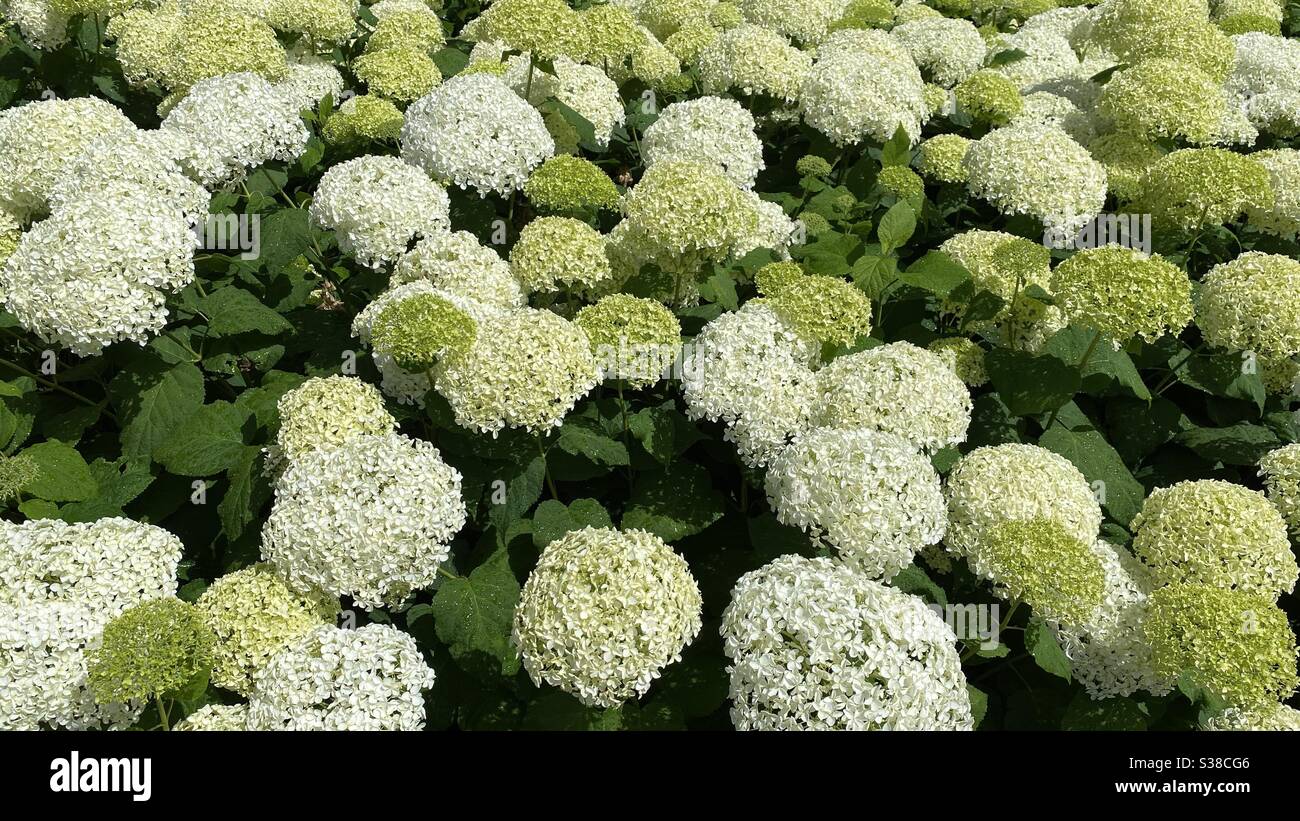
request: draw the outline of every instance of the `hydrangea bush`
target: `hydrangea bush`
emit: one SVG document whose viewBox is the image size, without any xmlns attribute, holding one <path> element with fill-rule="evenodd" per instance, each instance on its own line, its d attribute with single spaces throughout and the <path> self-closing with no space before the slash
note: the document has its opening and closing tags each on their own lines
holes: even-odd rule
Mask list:
<svg viewBox="0 0 1300 821">
<path fill-rule="evenodd" d="M 1030 0 L 723 0 L 310 0 L 0 0 L 0 690 L 0 729 L 290 730 L 543 729 L 1299 729 L 1295 595 L 1300 512 L 1300 12 L 1281 0 Z"/>
</svg>

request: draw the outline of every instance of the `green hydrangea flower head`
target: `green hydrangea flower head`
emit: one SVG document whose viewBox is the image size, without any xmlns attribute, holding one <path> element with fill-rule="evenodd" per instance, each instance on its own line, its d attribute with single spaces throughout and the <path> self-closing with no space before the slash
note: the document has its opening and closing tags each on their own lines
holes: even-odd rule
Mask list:
<svg viewBox="0 0 1300 821">
<path fill-rule="evenodd" d="M 804 226 L 806 233 L 811 236 L 816 236 L 831 230 L 831 226 L 825 217 L 818 213 L 809 211 L 799 215 L 798 219 Z"/>
<path fill-rule="evenodd" d="M 807 274 L 798 263 L 791 261 L 779 261 L 764 265 L 755 274 L 755 283 L 759 293 L 768 296 L 773 296 L 780 290 L 793 281 L 804 278 Z"/>
<path fill-rule="evenodd" d="M 968 337 L 945 337 L 933 341 L 926 348 L 938 354 L 950 363 L 958 377 L 969 387 L 976 387 L 986 384 L 989 379 L 985 364 L 985 350 Z"/>
<path fill-rule="evenodd" d="M 611 267 L 605 248 L 605 238 L 587 223 L 568 217 L 549 216 L 533 220 L 522 230 L 509 258 L 511 270 L 526 290 L 546 293 L 574 287 L 589 288 L 611 277 Z"/>
<path fill-rule="evenodd" d="M 593 305 L 581 308 L 574 321 L 586 333 L 597 361 L 601 364 L 604 377 L 627 381 L 634 388 L 645 387 L 655 383 L 676 358 L 681 349 L 681 326 L 676 316 L 658 301 L 620 293 L 605 296 Z"/>
<path fill-rule="evenodd" d="M 581 59 L 589 54 L 591 47 L 588 40 L 590 27 L 584 24 L 582 17 L 563 0 L 495 0 L 475 22 L 473 28 L 474 39 L 502 44 L 512 50 L 531 54 L 540 59 L 553 59 L 560 56 Z"/>
<path fill-rule="evenodd" d="M 663 161 L 651 166 L 627 195 L 624 205 L 626 217 L 637 234 L 661 255 L 712 261 L 724 259 L 738 241 L 756 232 L 758 225 L 758 213 L 744 194 L 718 167 L 689 161 Z"/>
<path fill-rule="evenodd" d="M 976 121 L 993 125 L 1005 125 L 1023 110 L 1024 103 L 1016 84 L 1002 74 L 990 69 L 982 69 L 959 83 L 953 90 L 958 108 Z"/>
<path fill-rule="evenodd" d="M 322 130 L 322 136 L 327 143 L 334 145 L 344 145 L 398 139 L 404 122 L 404 115 L 391 101 L 375 95 L 367 94 L 349 98 L 327 119 Z"/>
<path fill-rule="evenodd" d="M 1134 555 L 1150 568 L 1156 581 L 1167 584 L 1205 584 L 1224 589 L 1234 588 L 1274 600 L 1283 592 L 1293 591 L 1299 570 L 1290 547 L 1285 520 L 1263 494 L 1240 485 L 1220 480 L 1185 481 L 1153 491 L 1131 524 Z"/>
<path fill-rule="evenodd" d="M 796 172 L 802 177 L 814 177 L 823 178 L 831 175 L 832 167 L 827 160 L 817 155 L 808 154 L 801 157 L 796 161 Z"/>
<path fill-rule="evenodd" d="M 879 173 L 877 180 L 882 187 L 900 200 L 910 203 L 915 211 L 919 212 L 925 197 L 924 182 L 918 174 L 905 166 L 892 165 L 883 167 Z"/>
<path fill-rule="evenodd" d="M 317 626 L 334 622 L 340 610 L 338 599 L 316 590 L 303 594 L 293 591 L 268 564 L 257 564 L 219 577 L 198 599 L 196 607 L 215 636 L 211 681 L 218 686 L 246 695 L 251 690 L 254 675 L 279 651 Z"/>
<path fill-rule="evenodd" d="M 942 17 L 943 13 L 923 3 L 905 3 L 896 7 L 894 23 L 899 25 L 924 19 Z"/>
<path fill-rule="evenodd" d="M 1059 4 L 1054 0 L 974 0 L 973 6 L 975 15 L 988 16 L 996 13 L 999 20 L 1016 21 L 1024 21 L 1030 18 L 1056 8 Z"/>
<path fill-rule="evenodd" d="M 832 32 L 843 29 L 862 29 L 887 28 L 894 22 L 896 7 L 890 0 L 850 0 L 840 17 L 831 23 L 828 29 Z"/>
<path fill-rule="evenodd" d="M 12 456 L 0 455 L 0 504 L 18 499 L 20 492 L 41 475 L 38 463 L 30 455 L 20 453 Z"/>
<path fill-rule="evenodd" d="M 746 21 L 743 13 L 737 4 L 724 0 L 717 3 L 710 8 L 707 15 L 708 22 L 715 27 L 722 30 L 734 28 L 741 25 Z"/>
<path fill-rule="evenodd" d="M 1155 590 L 1148 601 L 1148 612 L 1144 628 L 1157 674 L 1172 677 L 1188 674 L 1191 681 L 1235 707 L 1254 708 L 1285 701 L 1296 690 L 1296 640 L 1285 613 L 1268 598 L 1240 590 L 1205 584 L 1174 584 Z"/>
<path fill-rule="evenodd" d="M 1235 50 L 1231 39 L 1208 20 L 1206 3 L 1201 0 L 1118 0 L 1100 7 L 1087 38 L 1088 45 L 1103 48 L 1123 64 L 1134 65 L 1146 60 L 1163 58 L 1198 67 L 1220 83 L 1231 70 Z"/>
<path fill-rule="evenodd" d="M 1065 324 L 1059 308 L 1043 303 L 1025 292 L 1032 285 L 1048 290 L 1051 276 L 1050 251 L 1040 243 L 999 231 L 973 229 L 956 235 L 941 244 L 940 250 L 954 259 L 971 273 L 971 281 L 976 290 L 988 291 L 1002 299 L 1004 304 L 991 322 L 1008 342 L 1018 347 L 1036 348 Z M 944 310 L 963 315 L 966 307 L 961 304 L 945 304 Z"/>
<path fill-rule="evenodd" d="M 1168 152 L 1150 140 L 1131 133 L 1115 132 L 1094 138 L 1087 147 L 1091 155 L 1105 167 L 1109 191 L 1122 202 L 1135 200 L 1141 192 L 1143 179 L 1147 171 Z"/>
<path fill-rule="evenodd" d="M 939 84 L 926 82 L 922 90 L 922 97 L 930 117 L 938 116 L 947 104 L 949 97 L 948 90 Z"/>
<path fill-rule="evenodd" d="M 88 659 L 88 683 L 96 701 L 102 704 L 152 698 L 172 693 L 211 670 L 216 638 L 195 606 L 174 598 L 162 598 L 144 602 L 127 609 L 105 626 L 100 647 L 90 653 Z"/>
<path fill-rule="evenodd" d="M 1105 578 L 1103 565 L 1089 545 L 1077 538 L 1061 523 L 1049 518 L 1036 518 L 1027 520 L 1008 520 L 995 523 L 981 540 L 979 551 L 988 576 L 1008 597 L 1028 603 L 1042 618 L 1074 625 L 1085 623 L 1102 600 Z"/>
<path fill-rule="evenodd" d="M 595 66 L 620 65 L 641 47 L 645 37 L 632 13 L 627 7 L 611 3 L 603 3 L 590 6 L 579 13 L 586 30 L 585 42 L 586 46 L 585 61 Z"/>
<path fill-rule="evenodd" d="M 407 371 L 418 373 L 427 371 L 444 357 L 468 351 L 476 336 L 477 326 L 473 318 L 446 299 L 430 293 L 420 293 L 390 304 L 376 317 L 371 329 L 371 343 L 376 352 L 392 356 L 397 365 Z"/>
<path fill-rule="evenodd" d="M 1295 297 L 1300 291 L 1300 261 L 1281 255 L 1249 251 L 1230 261 L 1216 265 L 1205 275 L 1197 295 L 1197 323 L 1206 342 L 1215 347 L 1235 351 L 1253 351 L 1265 359 L 1280 360 L 1300 354 L 1300 304 Z"/>
<path fill-rule="evenodd" d="M 276 406 L 279 422 L 274 441 L 267 449 L 267 470 L 274 473 L 285 460 L 292 461 L 313 450 L 338 447 L 345 442 L 363 435 L 386 435 L 397 428 L 396 420 L 387 411 L 382 394 L 376 387 L 358 378 L 340 375 L 310 378 L 281 397 Z"/>
<path fill-rule="evenodd" d="M 1274 0 L 1219 0 L 1213 4 L 1211 20 L 1228 36 L 1256 32 L 1277 36 L 1281 35 L 1281 24 L 1284 14 L 1284 4 Z"/>
<path fill-rule="evenodd" d="M 410 103 L 422 97 L 442 82 L 442 74 L 427 53 L 419 49 L 407 47 L 398 47 L 363 54 L 354 61 L 353 70 L 357 77 L 366 83 L 370 93 L 393 100 L 398 103 Z"/>
<path fill-rule="evenodd" d="M 1061 263 L 1053 273 L 1050 289 L 1059 306 L 1070 321 L 1102 332 L 1117 344 L 1124 344 L 1136 336 L 1150 343 L 1166 334 L 1178 334 L 1192 320 L 1191 281 L 1183 270 L 1160 257 L 1120 246 L 1104 246 L 1080 251 Z"/>
<path fill-rule="evenodd" d="M 366 45 L 365 52 L 375 52 L 396 48 L 409 48 L 429 53 L 443 46 L 446 41 L 445 33 L 438 17 L 430 11 L 413 8 L 401 8 L 386 14 L 377 24 Z"/>
<path fill-rule="evenodd" d="M 356 32 L 357 21 L 354 15 L 355 0 L 270 0 L 266 17 L 267 22 L 281 32 L 303 34 L 306 43 L 320 47 L 343 44 Z"/>
<path fill-rule="evenodd" d="M 1275 201 L 1268 170 L 1253 158 L 1219 148 L 1178 149 L 1157 160 L 1144 175 L 1136 205 L 1140 212 L 1151 213 L 1157 225 L 1190 233 L 1207 226 L 1220 225 L 1233 221 L 1249 207 L 1270 208 Z"/>
<path fill-rule="evenodd" d="M 1098 113 L 1112 121 L 1116 129 L 1148 140 L 1181 138 L 1193 143 L 1202 144 L 1212 141 L 1218 129 L 1223 113 L 1223 100 L 1220 83 L 1195 66 L 1166 59 L 1151 59 L 1117 72 L 1106 85 L 1098 102 Z"/>
<path fill-rule="evenodd" d="M 972 141 L 958 134 L 942 134 L 931 137 L 920 144 L 918 151 L 918 167 L 922 176 L 938 182 L 959 183 L 968 180 L 968 173 L 963 162 Z"/>
<path fill-rule="evenodd" d="M 715 40 L 720 34 L 719 30 L 703 20 L 696 19 L 688 22 L 667 38 L 664 42 L 664 46 L 680 61 L 687 64 L 695 63 L 703 49 Z"/>
<path fill-rule="evenodd" d="M 542 212 L 569 213 L 591 209 L 602 210 L 617 210 L 620 200 L 620 195 L 614 183 L 598 166 L 587 159 L 565 154 L 548 159 L 532 173 L 523 186 L 523 192 L 532 204 Z"/>
<path fill-rule="evenodd" d="M 1282 515 L 1293 535 L 1300 536 L 1300 444 L 1292 443 L 1276 449 L 1263 456 L 1259 462 L 1259 474 L 1263 480 L 1268 498 Z"/>
<path fill-rule="evenodd" d="M 847 345 L 870 333 L 872 309 L 870 298 L 853 285 L 836 277 L 814 275 L 788 279 L 764 299 L 777 315 L 795 329 L 800 336 L 824 343 Z"/>
</svg>

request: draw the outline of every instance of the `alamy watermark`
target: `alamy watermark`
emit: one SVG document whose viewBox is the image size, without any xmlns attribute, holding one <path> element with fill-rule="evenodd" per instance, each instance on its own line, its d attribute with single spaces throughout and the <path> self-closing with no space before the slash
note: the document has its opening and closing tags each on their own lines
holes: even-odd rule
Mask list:
<svg viewBox="0 0 1300 821">
<path fill-rule="evenodd" d="M 1147 253 L 1151 252 L 1151 214 L 1129 214 L 1100 214 L 1073 231 L 1060 227 L 1049 227 L 1043 233 L 1043 244 L 1049 248 L 1067 250 L 1083 250 L 1115 245 Z"/>
<path fill-rule="evenodd" d="M 930 603 L 926 605 L 946 623 L 960 641 L 979 642 L 980 650 L 991 651 L 1000 645 L 1000 605 L 996 603 L 986 604 L 948 604 Z"/>
<path fill-rule="evenodd" d="M 208 251 L 239 252 L 239 258 L 245 260 L 257 259 L 260 255 L 260 214 L 243 214 L 225 213 L 223 214 L 209 214 L 203 222 L 192 225 L 196 248 Z"/>
</svg>

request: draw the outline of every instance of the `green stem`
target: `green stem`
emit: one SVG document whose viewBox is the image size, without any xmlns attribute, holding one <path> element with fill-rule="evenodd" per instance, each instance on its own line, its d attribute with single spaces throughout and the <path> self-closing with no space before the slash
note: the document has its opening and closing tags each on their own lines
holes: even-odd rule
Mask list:
<svg viewBox="0 0 1300 821">
<path fill-rule="evenodd" d="M 1101 336 L 1100 331 L 1095 331 L 1090 343 L 1080 360 L 1077 366 L 1081 373 L 1086 366 L 1097 347 Z M 1044 431 L 1049 430 L 1056 420 L 1061 408 L 1059 407 L 1053 411 L 1044 427 Z"/>
<path fill-rule="evenodd" d="M 546 453 L 540 435 L 535 438 L 537 443 L 539 454 L 543 460 L 545 480 L 553 499 L 559 501 L 559 496 L 550 472 L 546 457 Z"/>
<path fill-rule="evenodd" d="M 117 417 L 105 407 L 103 403 L 94 401 L 53 381 L 33 373 L 6 359 L 0 359 L 0 364 L 24 376 L 31 378 L 39 384 L 57 391 L 89 406 L 101 408 L 101 412 L 117 423 Z"/>
<path fill-rule="evenodd" d="M 1157 396 L 1162 394 L 1166 390 L 1176 381 L 1178 371 L 1180 370 L 1201 351 L 1205 343 L 1203 341 L 1194 348 L 1190 349 L 1186 355 L 1176 364 L 1171 366 L 1169 374 L 1163 379 L 1154 392 Z"/>
<path fill-rule="evenodd" d="M 162 697 L 157 695 L 155 699 L 160 719 L 161 728 L 165 731 L 169 731 L 170 727 L 169 716 Z"/>
</svg>

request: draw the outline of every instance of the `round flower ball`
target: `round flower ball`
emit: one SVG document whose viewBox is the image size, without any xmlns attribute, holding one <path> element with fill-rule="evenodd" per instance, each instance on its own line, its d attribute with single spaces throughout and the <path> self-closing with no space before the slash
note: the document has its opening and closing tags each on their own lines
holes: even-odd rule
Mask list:
<svg viewBox="0 0 1300 821">
<path fill-rule="evenodd" d="M 510 266 L 514 275 L 527 291 L 545 293 L 578 288 L 591 288 L 611 276 L 610 262 L 606 254 L 604 237 L 587 223 L 568 217 L 551 216 L 537 218 L 524 227 L 510 253 Z"/>
<path fill-rule="evenodd" d="M 1216 265 L 1205 275 L 1197 296 L 1196 321 L 1206 342 L 1215 347 L 1236 351 L 1252 351 L 1267 359 L 1281 359 L 1300 354 L 1300 302 L 1294 297 L 1300 290 L 1300 261 L 1285 256 L 1249 251 L 1230 261 Z"/>
<path fill-rule="evenodd" d="M 416 282 L 427 282 L 435 288 L 487 305 L 503 309 L 521 308 L 526 305 L 526 295 L 507 262 L 492 248 L 481 244 L 474 235 L 466 231 L 444 232 L 424 236 L 394 266 L 390 281 L 393 288 Z"/>
<path fill-rule="evenodd" d="M 565 154 L 550 158 L 534 171 L 522 187 L 525 195 L 539 211 L 561 214 L 589 210 L 617 210 L 622 197 L 611 179 L 597 166 L 589 160 Z"/>
<path fill-rule="evenodd" d="M 1192 319 L 1191 283 L 1185 271 L 1158 256 L 1116 245 L 1081 250 L 1063 262 L 1054 270 L 1051 281 L 1051 292 L 1070 321 L 1102 332 L 1117 344 L 1124 344 L 1137 336 L 1150 343 L 1166 334 L 1178 334 Z"/>
<path fill-rule="evenodd" d="M 410 103 L 422 97 L 442 82 L 442 74 L 438 67 L 423 49 L 407 46 L 400 46 L 371 51 L 361 55 L 353 61 L 352 66 L 357 78 L 366 84 L 369 93 L 401 103 Z"/>
<path fill-rule="evenodd" d="M 1263 480 L 1269 499 L 1282 515 L 1293 535 L 1300 535 L 1300 444 L 1289 444 L 1271 451 L 1259 460 L 1259 474 Z"/>
<path fill-rule="evenodd" d="M 521 309 L 480 324 L 474 343 L 465 354 L 446 357 L 435 369 L 436 389 L 450 404 L 458 425 L 494 435 L 507 427 L 541 432 L 560 425 L 569 411 L 599 381 L 599 368 L 584 334 L 575 324 L 549 311 Z"/>
<path fill-rule="evenodd" d="M 956 134 L 940 134 L 930 138 L 921 143 L 918 150 L 918 168 L 922 176 L 937 182 L 956 183 L 964 182 L 969 178 L 963 161 L 971 144 L 971 140 Z"/>
<path fill-rule="evenodd" d="M 632 388 L 643 388 L 655 384 L 681 351 L 681 326 L 676 316 L 658 301 L 618 293 L 601 298 L 596 304 L 582 308 L 575 317 L 575 323 L 587 336 L 596 359 L 601 365 L 603 378 L 626 381 Z"/>
<path fill-rule="evenodd" d="M 434 685 L 435 676 L 412 637 L 389 625 L 369 624 L 357 629 L 342 629 L 329 625 L 317 626 L 274 656 L 256 676 L 248 707 L 248 730 L 305 730 L 410 731 L 424 728 L 426 711 L 423 693 Z"/>
<path fill-rule="evenodd" d="M 215 636 L 194 606 L 175 598 L 160 598 L 130 607 L 105 626 L 100 645 L 88 654 L 88 683 L 96 701 L 102 703 L 150 699 L 175 692 L 212 668 Z"/>
<path fill-rule="evenodd" d="M 936 354 L 906 342 L 897 342 L 838 357 L 818 372 L 819 399 L 813 413 L 814 424 L 842 429 L 867 428 L 897 435 L 920 450 L 930 453 L 965 440 L 973 405 L 967 387 L 943 358 Z"/>
<path fill-rule="evenodd" d="M 291 461 L 312 450 L 333 448 L 357 436 L 370 434 L 381 435 L 394 431 L 397 426 L 396 420 L 387 411 L 381 393 L 373 386 L 357 378 L 334 375 L 312 378 L 284 394 L 277 403 L 279 426 L 273 444 L 268 448 L 267 463 L 269 470 L 273 470 L 286 460 Z"/>
<path fill-rule="evenodd" d="M 648 168 L 661 161 L 672 160 L 717 165 L 736 186 L 747 189 L 752 188 L 759 171 L 763 169 L 762 144 L 756 135 L 754 117 L 735 100 L 709 96 L 673 103 L 664 109 L 657 120 L 647 128 L 641 141 L 643 159 Z"/>
<path fill-rule="evenodd" d="M 682 161 L 665 161 L 648 168 L 642 178 L 626 196 L 624 207 L 627 221 L 640 240 L 655 254 L 666 257 L 705 261 L 722 261 L 737 242 L 758 228 L 758 216 L 741 191 L 714 165 Z"/>
<path fill-rule="evenodd" d="M 1272 207 L 1274 200 L 1268 169 L 1250 157 L 1220 148 L 1179 149 L 1163 156 L 1150 165 L 1143 177 L 1134 206 L 1139 212 L 1151 213 L 1158 230 L 1161 226 L 1191 234 L 1203 227 L 1231 223 L 1249 207 L 1266 209 Z"/>
<path fill-rule="evenodd" d="M 789 103 L 799 98 L 801 82 L 813 62 L 809 55 L 793 46 L 781 34 L 766 28 L 746 23 L 724 31 L 701 50 L 698 59 L 700 81 L 706 93 L 713 94 L 733 90 L 749 95 L 763 94 Z"/>
<path fill-rule="evenodd" d="M 660 538 L 646 531 L 590 528 L 570 532 L 548 544 L 523 587 L 515 613 L 512 637 L 535 684 L 549 683 L 569 693 L 588 706 L 611 708 L 645 693 L 664 667 L 680 659 L 681 650 L 699 634 L 703 599 L 686 562 Z"/>
<path fill-rule="evenodd" d="M 1095 216 L 1103 207 L 1107 191 L 1106 170 L 1082 147 L 1061 130 L 1049 125 L 1026 124 L 993 130 L 971 145 L 964 159 L 969 178 L 968 186 L 972 194 L 987 200 L 1006 215 L 1025 214 L 1035 217 L 1049 227 L 1070 231 Z"/>
<path fill-rule="evenodd" d="M 1284 148 L 1253 153 L 1249 156 L 1268 171 L 1271 185 L 1275 196 L 1271 207 L 1262 207 L 1252 204 L 1246 206 L 1247 223 L 1261 231 L 1287 239 L 1295 239 L 1300 230 L 1300 150 Z"/>
<path fill-rule="evenodd" d="M 920 138 L 922 124 L 928 117 L 928 108 L 924 96 L 924 82 L 913 60 L 902 46 L 883 31 L 848 29 L 833 33 L 820 46 L 816 63 L 805 73 L 799 93 L 800 109 L 806 122 L 838 145 L 855 144 L 865 139 L 886 143 L 901 127 L 913 142 Z"/>
<path fill-rule="evenodd" d="M 1133 134 L 1144 139 L 1179 138 L 1198 144 L 1211 142 L 1216 135 L 1223 113 L 1223 93 L 1218 82 L 1194 66 L 1165 59 L 1148 60 L 1118 72 L 1107 83 L 1098 103 L 1098 113 L 1112 122 L 1116 130 Z"/>
<path fill-rule="evenodd" d="M 977 122 L 997 126 L 1006 125 L 1022 111 L 1024 102 L 1015 83 L 995 70 L 980 70 L 960 82 L 954 89 L 954 98 L 958 109 Z"/>
<path fill-rule="evenodd" d="M 274 507 L 263 529 L 262 557 L 297 591 L 318 588 L 334 596 L 350 595 L 357 605 L 368 609 L 402 604 L 414 591 L 431 586 L 449 553 L 449 541 L 464 525 L 466 514 L 459 472 L 444 463 L 437 449 L 427 442 L 392 434 L 358 436 L 333 449 L 310 451 L 291 463 L 276 482 Z"/>
<path fill-rule="evenodd" d="M 343 102 L 326 121 L 321 133 L 323 140 L 332 145 L 359 145 L 374 141 L 395 141 L 399 138 L 404 119 L 401 111 L 389 100 L 374 95 L 364 94 L 351 97 Z"/>
<path fill-rule="evenodd" d="M 195 602 L 200 614 L 215 636 L 211 681 L 218 686 L 246 695 L 250 691 L 254 674 L 278 651 L 318 625 L 333 623 L 339 611 L 338 600 L 317 590 L 301 595 L 290 589 L 268 565 L 259 564 L 221 576 Z"/>
<path fill-rule="evenodd" d="M 939 542 L 946 528 L 946 513 L 939 477 L 928 459 L 903 437 L 870 429 L 815 428 L 799 436 L 770 463 L 766 476 L 766 493 L 779 521 L 809 531 L 816 538 L 822 538 L 836 550 L 838 555 L 868 576 L 887 580 L 912 562 L 913 556 L 922 548 Z"/>
<path fill-rule="evenodd" d="M 1000 522 L 1048 519 L 1060 524 L 1077 540 L 1089 545 L 1096 539 L 1102 519 L 1101 509 L 1088 482 L 1075 466 L 1062 456 L 1037 445 L 1009 443 L 976 448 L 962 457 L 948 475 L 946 488 L 949 522 L 945 543 L 957 555 L 969 555 L 979 549 L 981 540 Z"/>
<path fill-rule="evenodd" d="M 390 300 L 382 309 L 376 311 L 370 329 L 370 340 L 377 359 L 388 357 L 403 370 L 417 373 L 430 370 L 443 357 L 467 352 L 477 333 L 477 324 L 473 318 L 446 297 L 434 293 L 418 292 Z"/>
<path fill-rule="evenodd" d="M 758 282 L 766 304 L 785 322 L 804 338 L 846 347 L 870 333 L 872 309 L 870 300 L 863 291 L 838 277 L 815 275 L 795 277 L 780 281 Z"/>
<path fill-rule="evenodd" d="M 1105 572 L 1101 561 L 1094 551 L 1092 541 L 1085 542 L 1075 537 L 1066 526 L 1054 519 L 1036 518 L 1025 520 L 1006 520 L 995 522 L 968 554 L 970 564 L 977 574 L 992 581 L 999 597 L 1025 602 L 1040 616 L 1052 622 L 1074 625 L 1083 624 L 1101 603 L 1105 585 Z"/>
<path fill-rule="evenodd" d="M 1274 600 L 1282 593 L 1293 590 L 1300 571 L 1290 547 L 1285 520 L 1263 494 L 1227 481 L 1209 479 L 1183 482 L 1153 491 L 1131 524 L 1134 554 L 1149 567 L 1158 583 L 1206 584 L 1226 589 L 1238 589 Z"/>
<path fill-rule="evenodd" d="M 473 73 L 454 76 L 406 109 L 401 136 L 401 159 L 422 168 L 436 179 L 446 180 L 463 188 L 476 188 L 482 197 L 491 192 L 505 195 L 521 187 L 535 168 L 554 153 L 555 147 L 541 114 L 508 87 L 502 79 L 487 73 Z"/>
<path fill-rule="evenodd" d="M 1250 710 L 1287 700 L 1296 689 L 1296 638 L 1285 613 L 1268 597 L 1256 595 L 1247 591 L 1200 584 L 1172 584 L 1152 592 L 1144 633 L 1153 653 L 1153 663 L 1158 673 L 1172 678 L 1184 675 L 1232 706 Z"/>
<path fill-rule="evenodd" d="M 354 255 L 360 264 L 379 269 L 403 256 L 412 238 L 448 231 L 449 227 L 449 199 L 445 190 L 417 168 L 390 156 L 364 156 L 333 166 L 321 177 L 309 211 L 312 221 L 321 228 L 335 231 L 341 249 Z"/>
<path fill-rule="evenodd" d="M 739 730 L 967 730 L 973 729 L 970 701 L 952 630 L 919 598 L 882 584 L 855 570 L 826 559 L 785 555 L 739 578 L 724 614 L 721 629 L 729 665 L 732 723 Z"/>
</svg>

